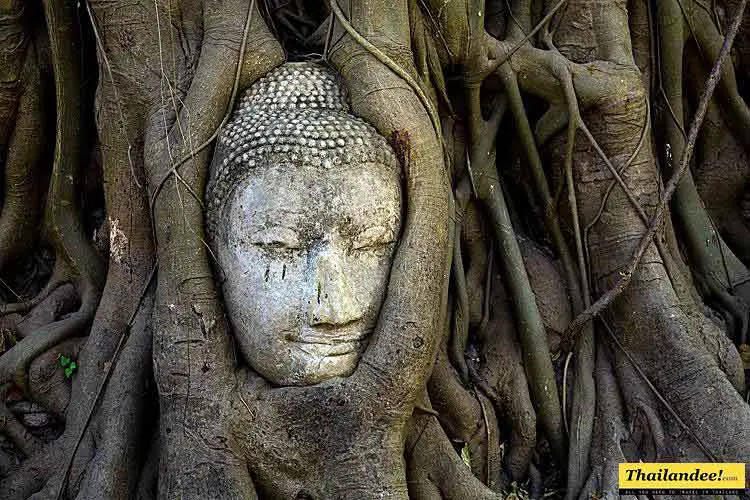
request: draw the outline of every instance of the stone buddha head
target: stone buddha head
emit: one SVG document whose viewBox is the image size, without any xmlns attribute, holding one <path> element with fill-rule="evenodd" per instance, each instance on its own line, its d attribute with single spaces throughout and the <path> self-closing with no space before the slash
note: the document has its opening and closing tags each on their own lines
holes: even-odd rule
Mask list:
<svg viewBox="0 0 750 500">
<path fill-rule="evenodd" d="M 389 144 L 370 126 L 350 113 L 345 95 L 332 70 L 312 63 L 286 63 L 258 81 L 244 93 L 237 109 L 219 137 L 206 194 L 207 226 L 220 270 L 226 309 L 241 350 L 251 368 L 275 385 L 307 385 L 352 374 L 378 319 L 401 226 L 402 199 L 400 166 Z"/>
</svg>

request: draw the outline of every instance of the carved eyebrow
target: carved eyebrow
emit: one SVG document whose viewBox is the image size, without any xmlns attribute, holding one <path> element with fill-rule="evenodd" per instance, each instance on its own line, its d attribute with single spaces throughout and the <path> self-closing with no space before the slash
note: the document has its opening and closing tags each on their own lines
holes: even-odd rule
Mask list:
<svg viewBox="0 0 750 500">
<path fill-rule="evenodd" d="M 273 225 L 257 230 L 249 235 L 249 240 L 251 244 L 262 246 L 272 246 L 296 249 L 301 247 L 299 235 L 296 231 L 288 227 L 280 225 Z"/>
<path fill-rule="evenodd" d="M 266 207 L 253 210 L 252 213 L 246 212 L 247 219 L 253 224 L 268 226 L 275 226 L 290 227 L 278 223 L 280 217 L 287 216 L 293 216 L 304 215 L 304 212 L 297 207 L 292 208 L 280 207 Z"/>
</svg>

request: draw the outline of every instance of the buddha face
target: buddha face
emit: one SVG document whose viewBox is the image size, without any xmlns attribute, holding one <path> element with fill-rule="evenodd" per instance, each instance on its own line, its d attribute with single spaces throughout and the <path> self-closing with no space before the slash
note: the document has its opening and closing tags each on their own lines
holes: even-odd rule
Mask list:
<svg viewBox="0 0 750 500">
<path fill-rule="evenodd" d="M 399 174 L 394 167 L 376 163 L 357 164 L 324 168 L 282 162 L 261 167 L 238 184 L 229 196 L 222 217 L 225 228 L 217 249 L 217 257 L 225 275 L 223 287 L 226 305 L 240 346 L 250 366 L 274 385 L 310 385 L 334 377 L 348 376 L 352 373 L 376 323 L 387 286 L 395 246 L 399 235 L 401 215 L 401 191 Z"/>
</svg>

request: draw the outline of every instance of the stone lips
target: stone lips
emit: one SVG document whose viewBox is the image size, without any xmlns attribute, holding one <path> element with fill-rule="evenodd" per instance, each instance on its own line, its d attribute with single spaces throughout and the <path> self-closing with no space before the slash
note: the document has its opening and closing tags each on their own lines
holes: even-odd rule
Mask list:
<svg viewBox="0 0 750 500">
<path fill-rule="evenodd" d="M 211 167 L 206 194 L 208 233 L 213 236 L 219 227 L 220 212 L 233 189 L 257 166 L 282 162 L 298 162 L 324 168 L 368 162 L 376 162 L 400 168 L 397 158 L 387 141 L 370 125 L 350 113 L 345 91 L 339 84 L 336 74 L 327 67 L 314 63 L 285 63 L 260 79 L 244 92 L 230 120 L 221 131 Z"/>
</svg>

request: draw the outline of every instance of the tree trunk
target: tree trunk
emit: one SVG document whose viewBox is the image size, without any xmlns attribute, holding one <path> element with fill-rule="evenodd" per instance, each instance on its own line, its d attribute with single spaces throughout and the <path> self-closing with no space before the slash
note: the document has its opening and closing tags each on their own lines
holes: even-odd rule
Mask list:
<svg viewBox="0 0 750 500">
<path fill-rule="evenodd" d="M 750 462 L 750 339 L 750 167 L 747 150 L 750 146 L 750 16 L 743 0 L 485 0 L 443 1 L 159 0 L 141 2 L 0 0 L 0 160 L 4 174 L 0 234 L 0 498 L 393 498 L 618 497 L 618 462 Z M 256 272 L 254 260 L 240 276 L 226 276 L 210 225 L 219 170 L 252 172 L 257 157 L 275 167 L 325 165 L 314 179 L 325 187 L 341 162 L 326 156 L 337 147 L 365 183 L 373 157 L 359 160 L 350 144 L 363 144 L 364 131 L 383 143 L 400 168 L 401 221 L 373 326 L 350 374 L 314 384 L 278 385 L 264 378 L 238 345 L 238 321 L 224 297 L 226 282 Z M 272 82 L 284 64 L 302 63 L 309 73 L 332 71 L 341 94 L 301 93 Z M 293 242 L 274 234 L 256 244 L 257 235 L 236 235 L 270 255 L 289 255 L 331 243 L 312 234 Z M 338 279 L 348 287 L 365 273 L 367 249 L 386 255 L 377 242 L 347 247 L 345 258 L 359 263 Z M 343 97 L 353 128 L 331 128 L 320 108 Z M 268 199 L 296 214 L 317 195 L 294 199 L 282 180 Z M 277 122 L 265 123 L 246 105 L 252 98 L 273 107 Z M 266 311 L 259 289 L 242 298 L 248 311 Z M 289 302 L 295 292 L 285 264 L 280 276 Z M 337 332 L 337 321 L 352 328 L 360 320 L 340 319 L 315 331 Z M 268 144 L 249 153 L 248 130 L 263 129 L 251 144 Z M 325 225 L 323 217 L 284 229 L 298 234 L 304 224 Z M 350 222 L 342 237 L 359 237 Z"/>
</svg>

